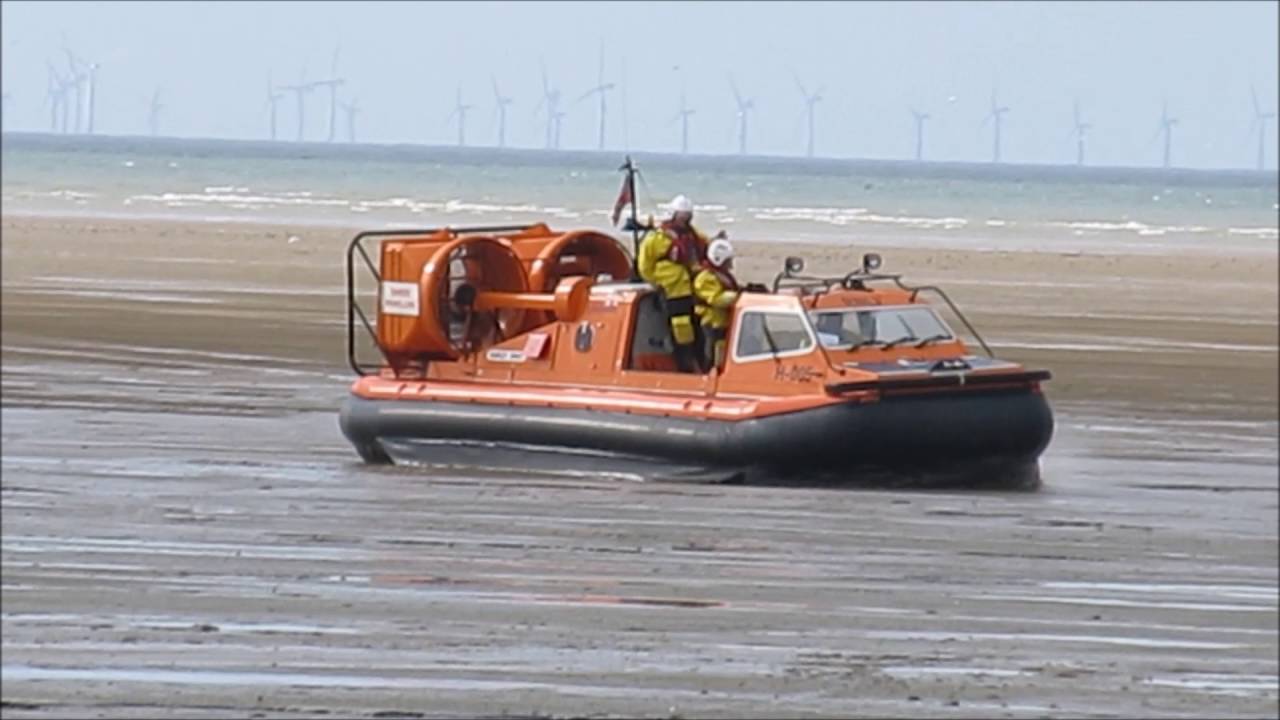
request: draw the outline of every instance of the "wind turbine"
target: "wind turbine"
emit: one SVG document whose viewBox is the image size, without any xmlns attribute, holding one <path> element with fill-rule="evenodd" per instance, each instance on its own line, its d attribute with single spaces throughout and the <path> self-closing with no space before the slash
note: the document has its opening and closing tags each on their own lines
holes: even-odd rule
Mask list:
<svg viewBox="0 0 1280 720">
<path fill-rule="evenodd" d="M 540 60 L 543 89 L 542 95 L 534 110 L 535 116 L 545 106 L 547 116 L 546 137 L 546 149 L 559 148 L 559 131 L 560 123 L 565 114 L 559 111 L 560 91 L 550 85 L 544 61 Z"/>
<path fill-rule="evenodd" d="M 1073 103 L 1073 134 L 1075 135 L 1077 143 L 1077 157 L 1076 162 L 1077 166 L 1083 166 L 1084 162 L 1085 148 L 1085 132 L 1091 128 L 1091 124 L 1082 122 L 1080 114 L 1078 100 Z"/>
<path fill-rule="evenodd" d="M 729 79 L 737 108 L 738 127 L 739 155 L 746 155 L 747 151 L 748 114 L 755 108 L 753 98 L 743 98 L 732 75 Z"/>
<path fill-rule="evenodd" d="M 74 121 L 74 132 L 79 134 L 82 124 L 82 114 L 84 105 L 83 98 L 83 87 L 88 77 L 82 68 L 82 64 L 69 48 L 63 47 L 68 60 L 69 73 L 68 85 L 74 90 L 75 96 Z"/>
<path fill-rule="evenodd" d="M 916 140 L 915 147 L 915 157 L 916 161 L 923 161 L 923 144 L 924 122 L 932 117 L 929 114 L 920 112 L 913 108 L 908 108 L 914 119 Z"/>
<path fill-rule="evenodd" d="M 1256 167 L 1260 171 L 1265 169 L 1265 142 L 1267 121 L 1277 118 L 1276 112 L 1263 113 L 1256 94 L 1255 88 L 1251 85 L 1251 96 L 1254 112 L 1253 125 L 1258 133 L 1258 138 Z"/>
<path fill-rule="evenodd" d="M 983 121 L 983 127 L 988 122 L 993 122 L 994 127 L 993 144 L 993 156 L 992 163 L 1000 163 L 1002 116 L 1009 112 L 1010 108 L 1006 106 L 1000 106 L 997 101 L 996 91 L 993 89 L 991 97 L 990 111 Z"/>
<path fill-rule="evenodd" d="M 625 150 L 630 151 L 629 136 L 629 122 L 627 98 L 628 75 L 627 74 L 627 64 L 625 56 L 621 60 L 621 76 L 619 86 L 621 97 L 621 107 L 624 147 Z"/>
<path fill-rule="evenodd" d="M 87 66 L 88 70 L 87 77 L 87 95 L 86 99 L 87 107 L 87 123 L 86 132 L 91 135 L 94 133 L 95 121 L 96 91 L 96 74 L 100 66 L 96 61 L 90 61 Z"/>
<path fill-rule="evenodd" d="M 808 120 L 808 134 L 807 157 L 814 157 L 815 133 L 815 105 L 822 100 L 822 93 L 825 87 L 819 87 L 818 90 L 811 94 L 807 90 L 793 70 L 793 77 L 797 87 L 804 99 Z"/>
<path fill-rule="evenodd" d="M 465 146 L 465 124 L 466 114 L 473 106 L 463 104 L 461 85 L 457 89 L 455 107 L 448 117 L 446 121 L 452 120 L 455 116 L 458 118 L 458 146 Z"/>
<path fill-rule="evenodd" d="M 678 119 L 681 121 L 681 154 L 688 154 L 688 141 L 689 119 L 696 111 L 687 106 L 686 95 L 682 90 L 680 98 L 680 108 L 672 118 L 670 122 L 673 122 Z"/>
<path fill-rule="evenodd" d="M 67 87 L 52 62 L 46 61 L 48 72 L 48 80 L 46 96 L 46 101 L 50 106 L 51 110 L 50 123 L 50 132 L 57 132 L 60 114 L 62 119 L 62 131 L 66 132 L 66 108 L 65 104 Z"/>
<path fill-rule="evenodd" d="M 296 93 L 298 116 L 298 126 L 297 141 L 301 142 L 304 137 L 305 102 L 305 94 L 311 92 L 317 84 L 311 83 L 307 83 L 305 79 L 306 73 L 305 68 L 301 71 L 299 82 L 295 85 L 281 86 L 279 89 Z"/>
<path fill-rule="evenodd" d="M 553 139 L 553 148 L 559 150 L 561 146 L 561 132 L 563 120 L 567 114 L 566 112 L 557 110 L 553 117 L 554 128 Z"/>
<path fill-rule="evenodd" d="M 148 114 L 148 121 L 151 137 L 157 137 L 160 112 L 164 107 L 160 100 L 161 96 L 160 88 L 156 88 L 153 94 L 150 104 Z"/>
<path fill-rule="evenodd" d="M 355 125 L 355 118 L 359 111 L 358 103 L 358 99 L 354 99 L 349 103 L 339 103 L 346 114 L 348 134 L 348 142 L 353 144 L 356 142 Z"/>
<path fill-rule="evenodd" d="M 330 96 L 330 106 L 327 142 L 333 142 L 336 136 L 337 124 L 337 109 L 338 105 L 337 94 L 338 87 L 344 84 L 345 80 L 337 75 L 338 60 L 341 46 L 336 46 L 332 56 L 330 77 L 310 83 L 311 87 L 328 86 Z"/>
<path fill-rule="evenodd" d="M 502 148 L 505 147 L 505 136 L 506 106 L 512 102 L 511 98 L 503 96 L 500 91 L 495 77 L 491 76 L 492 83 L 495 99 L 495 112 L 498 122 L 498 147 Z"/>
<path fill-rule="evenodd" d="M 1168 169 L 1171 165 L 1171 148 L 1172 128 L 1180 121 L 1176 118 L 1170 117 L 1168 113 L 1167 100 L 1162 103 L 1162 112 L 1159 129 L 1157 130 L 1157 134 L 1162 132 L 1164 136 L 1163 167 Z"/>
<path fill-rule="evenodd" d="M 598 84 L 579 97 L 578 102 L 598 93 L 600 102 L 599 121 L 599 132 L 598 149 L 603 150 L 605 146 L 606 109 L 606 95 L 608 91 L 614 89 L 614 83 L 606 83 L 604 79 L 604 44 L 602 40 L 600 47 L 600 57 L 598 79 Z"/>
<path fill-rule="evenodd" d="M 272 75 L 270 70 L 268 74 L 267 93 L 266 100 L 264 104 L 269 110 L 269 116 L 270 140 L 275 141 L 277 138 L 277 124 L 278 104 L 286 95 L 282 92 L 278 92 L 272 81 Z"/>
</svg>

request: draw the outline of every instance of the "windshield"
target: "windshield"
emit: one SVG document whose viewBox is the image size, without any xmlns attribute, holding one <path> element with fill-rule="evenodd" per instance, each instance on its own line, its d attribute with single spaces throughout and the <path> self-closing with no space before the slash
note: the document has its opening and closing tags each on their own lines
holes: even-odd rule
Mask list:
<svg viewBox="0 0 1280 720">
<path fill-rule="evenodd" d="M 893 307 L 869 307 L 853 309 L 810 310 L 810 316 L 818 333 L 819 340 L 825 348 L 846 349 L 869 344 L 895 344 L 905 342 L 949 340 L 954 336 L 950 330 L 931 308 L 924 306 L 897 306 Z"/>
</svg>

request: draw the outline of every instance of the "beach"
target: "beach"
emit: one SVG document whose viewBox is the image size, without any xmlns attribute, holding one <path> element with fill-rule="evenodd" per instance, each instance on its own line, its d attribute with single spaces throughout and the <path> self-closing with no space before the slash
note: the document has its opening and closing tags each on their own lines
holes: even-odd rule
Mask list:
<svg viewBox="0 0 1280 720">
<path fill-rule="evenodd" d="M 945 288 L 999 356 L 1054 372 L 1045 389 L 1058 421 L 1039 493 L 845 491 L 641 484 L 592 477 L 479 475 L 463 470 L 363 466 L 337 429 L 337 409 L 353 376 L 345 366 L 343 252 L 358 224 L 116 218 L 66 212 L 8 213 L 3 237 L 3 700 L 5 717 L 609 717 L 1123 717 L 1274 717 L 1277 711 L 1277 254 L 1271 245 L 1101 251 L 1093 246 L 930 247 L 889 233 L 856 243 L 772 242 L 760 232 L 736 233 L 741 278 L 767 282 L 792 253 L 822 271 L 854 268 L 863 252 L 880 252 L 887 270 Z"/>
</svg>

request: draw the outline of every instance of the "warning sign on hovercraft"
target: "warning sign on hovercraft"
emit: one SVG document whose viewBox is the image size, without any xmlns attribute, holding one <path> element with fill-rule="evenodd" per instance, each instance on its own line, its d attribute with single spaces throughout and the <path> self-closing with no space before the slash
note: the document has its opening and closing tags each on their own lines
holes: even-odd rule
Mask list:
<svg viewBox="0 0 1280 720">
<path fill-rule="evenodd" d="M 419 287 L 417 283 L 407 282 L 383 281 L 381 285 L 381 313 L 390 315 L 411 316 L 419 316 Z"/>
</svg>

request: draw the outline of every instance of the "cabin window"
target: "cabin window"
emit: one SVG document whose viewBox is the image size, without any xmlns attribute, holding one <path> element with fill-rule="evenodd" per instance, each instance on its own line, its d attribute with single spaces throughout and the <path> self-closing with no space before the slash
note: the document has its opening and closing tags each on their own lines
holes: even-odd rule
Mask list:
<svg viewBox="0 0 1280 720">
<path fill-rule="evenodd" d="M 820 342 L 828 349 L 850 349 L 864 345 L 877 344 L 895 344 L 928 340 L 951 340 L 954 336 L 943 320 L 930 308 L 922 306 L 895 307 L 888 306 L 853 310 L 819 310 L 810 312 Z"/>
<path fill-rule="evenodd" d="M 735 361 L 741 361 L 802 354 L 809 352 L 815 343 L 804 317 L 796 313 L 786 312 L 745 311 L 739 315 L 734 355 Z"/>
</svg>

